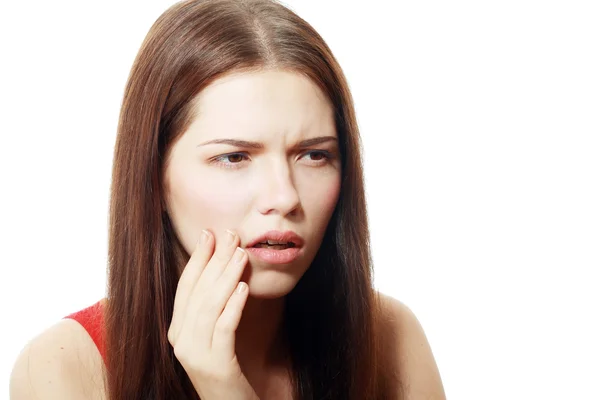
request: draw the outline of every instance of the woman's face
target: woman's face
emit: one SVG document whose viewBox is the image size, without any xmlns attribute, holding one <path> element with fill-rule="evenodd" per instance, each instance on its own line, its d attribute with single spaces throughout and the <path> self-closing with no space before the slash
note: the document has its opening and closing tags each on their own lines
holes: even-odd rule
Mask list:
<svg viewBox="0 0 600 400">
<path fill-rule="evenodd" d="M 195 116 L 188 130 L 179 137 L 169 152 L 165 173 L 166 205 L 178 238 L 190 255 L 203 228 L 212 231 L 218 244 L 224 240 L 226 228 L 239 234 L 242 249 L 266 231 L 293 231 L 304 240 L 294 261 L 277 264 L 264 260 L 252 250 L 248 251 L 249 261 L 242 279 L 248 283 L 251 296 L 266 298 L 280 297 L 290 292 L 308 268 L 318 250 L 339 195 L 341 178 L 341 163 L 332 107 L 325 95 L 309 78 L 294 72 L 272 70 L 263 72 L 230 74 L 215 81 L 200 93 L 195 104 Z M 269 251 L 282 251 L 272 247 Z"/>
</svg>

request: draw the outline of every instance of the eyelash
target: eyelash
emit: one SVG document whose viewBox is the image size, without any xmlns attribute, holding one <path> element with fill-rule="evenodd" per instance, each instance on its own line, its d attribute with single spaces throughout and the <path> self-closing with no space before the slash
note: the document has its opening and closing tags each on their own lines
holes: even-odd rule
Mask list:
<svg viewBox="0 0 600 400">
<path fill-rule="evenodd" d="M 225 159 L 232 156 L 236 156 L 240 155 L 245 157 L 247 160 L 248 156 L 246 152 L 234 152 L 220 155 L 210 160 L 210 164 L 215 164 L 220 167 L 228 169 L 236 169 L 240 167 L 241 162 L 234 163 L 219 161 Z M 319 154 L 325 157 L 324 159 L 315 161 L 319 165 L 324 164 L 330 161 L 333 157 L 332 153 L 328 151 L 324 150 L 320 150 L 316 151 L 310 151 L 306 152 L 303 156 L 309 154 Z"/>
</svg>

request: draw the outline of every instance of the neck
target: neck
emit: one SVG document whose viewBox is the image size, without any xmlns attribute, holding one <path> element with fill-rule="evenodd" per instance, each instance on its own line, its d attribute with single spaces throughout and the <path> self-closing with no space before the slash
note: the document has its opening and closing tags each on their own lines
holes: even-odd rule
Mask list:
<svg viewBox="0 0 600 400">
<path fill-rule="evenodd" d="M 282 330 L 285 301 L 285 297 L 274 299 L 260 299 L 249 296 L 246 303 L 240 322 L 236 331 L 236 354 L 242 370 L 258 374 L 283 366 L 286 354 Z"/>
</svg>

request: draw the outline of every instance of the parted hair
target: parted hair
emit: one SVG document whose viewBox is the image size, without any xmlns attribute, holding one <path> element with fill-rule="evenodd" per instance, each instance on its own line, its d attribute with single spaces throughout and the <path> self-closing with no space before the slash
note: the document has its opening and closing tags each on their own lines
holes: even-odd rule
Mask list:
<svg viewBox="0 0 600 400">
<path fill-rule="evenodd" d="M 174 4 L 156 20 L 143 42 L 132 67 L 124 92 L 114 153 L 109 213 L 109 245 L 107 303 L 105 311 L 106 349 L 105 387 L 109 400 L 194 399 L 199 398 L 167 339 L 179 274 L 189 258 L 175 234 L 171 221 L 163 209 L 165 199 L 164 178 L 165 158 L 174 141 L 187 129 L 193 117 L 193 101 L 200 91 L 215 80 L 229 73 L 273 69 L 293 71 L 308 77 L 324 92 L 333 107 L 342 163 L 340 195 L 319 250 L 307 271 L 286 298 L 283 329 L 289 344 L 295 399 L 388 399 L 397 382 L 393 383 L 386 365 L 380 324 L 381 308 L 374 289 L 360 140 L 351 92 L 343 72 L 323 38 L 306 21 L 275 0 L 188 0 Z"/>
</svg>

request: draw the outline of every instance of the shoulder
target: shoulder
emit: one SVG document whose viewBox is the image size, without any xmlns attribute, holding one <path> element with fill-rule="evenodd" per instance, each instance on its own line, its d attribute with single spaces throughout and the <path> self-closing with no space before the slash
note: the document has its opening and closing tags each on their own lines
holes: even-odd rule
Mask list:
<svg viewBox="0 0 600 400">
<path fill-rule="evenodd" d="M 49 400 L 58 399 L 81 399 L 100 400 L 104 398 L 103 381 L 103 363 L 100 355 L 94 343 L 83 327 L 77 322 L 71 319 L 63 319 L 34 338 L 26 345 L 17 358 L 10 377 L 10 400 L 45 399 Z"/>
<path fill-rule="evenodd" d="M 387 348 L 394 354 L 390 361 L 392 363 L 391 368 L 395 370 L 402 386 L 397 389 L 404 394 L 401 398 L 412 399 L 424 399 L 441 400 L 446 399 L 441 379 L 432 351 L 424 331 L 417 317 L 407 305 L 392 297 L 378 292 L 379 301 L 382 313 L 381 329 L 385 336 L 384 340 Z"/>
</svg>

